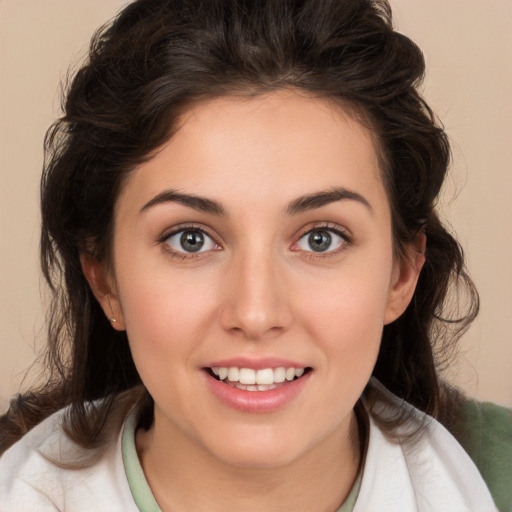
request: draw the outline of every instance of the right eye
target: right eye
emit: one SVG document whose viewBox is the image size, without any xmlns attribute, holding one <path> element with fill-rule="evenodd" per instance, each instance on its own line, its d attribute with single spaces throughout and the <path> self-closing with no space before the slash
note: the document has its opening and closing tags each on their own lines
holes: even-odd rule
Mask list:
<svg viewBox="0 0 512 512">
<path fill-rule="evenodd" d="M 195 228 L 186 228 L 172 234 L 165 239 L 165 243 L 169 246 L 174 253 L 188 253 L 190 254 L 204 252 L 212 250 L 218 247 L 214 240 L 202 230 Z"/>
</svg>

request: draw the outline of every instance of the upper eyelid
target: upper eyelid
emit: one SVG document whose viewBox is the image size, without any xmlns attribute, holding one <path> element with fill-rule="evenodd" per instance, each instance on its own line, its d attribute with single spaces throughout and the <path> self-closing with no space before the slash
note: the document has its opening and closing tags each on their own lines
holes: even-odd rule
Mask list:
<svg viewBox="0 0 512 512">
<path fill-rule="evenodd" d="M 181 232 L 186 231 L 200 231 L 213 240 L 217 243 L 219 243 L 216 236 L 212 234 L 210 230 L 203 226 L 197 225 L 193 223 L 188 223 L 186 224 L 180 225 L 169 228 L 163 231 L 162 235 L 158 239 L 159 242 L 165 242 L 169 238 Z"/>
<path fill-rule="evenodd" d="M 347 239 L 347 240 L 351 240 L 352 236 L 351 232 L 346 228 L 335 223 L 328 222 L 324 223 L 316 223 L 299 231 L 299 235 L 297 236 L 297 240 L 310 233 L 316 230 L 332 231 Z"/>
</svg>

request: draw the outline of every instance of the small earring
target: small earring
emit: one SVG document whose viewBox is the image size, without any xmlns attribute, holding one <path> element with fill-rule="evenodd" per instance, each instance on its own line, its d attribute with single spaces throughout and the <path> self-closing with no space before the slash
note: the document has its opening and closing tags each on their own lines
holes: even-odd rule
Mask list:
<svg viewBox="0 0 512 512">
<path fill-rule="evenodd" d="M 113 317 L 108 320 L 112 323 L 116 323 L 117 321 L 114 316 L 114 314 L 112 306 L 110 300 L 110 293 L 109 295 L 108 293 L 107 298 L 108 303 L 112 316 Z"/>
</svg>

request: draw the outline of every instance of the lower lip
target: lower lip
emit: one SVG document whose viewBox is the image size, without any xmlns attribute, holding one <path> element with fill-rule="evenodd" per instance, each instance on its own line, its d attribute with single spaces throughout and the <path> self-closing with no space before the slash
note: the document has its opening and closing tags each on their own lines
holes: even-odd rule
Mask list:
<svg viewBox="0 0 512 512">
<path fill-rule="evenodd" d="M 282 385 L 274 389 L 265 391 L 245 391 L 226 384 L 212 377 L 209 373 L 205 371 L 206 379 L 208 387 L 218 399 L 228 406 L 239 411 L 254 413 L 267 413 L 276 411 L 293 401 L 306 385 L 312 372 L 310 371 L 299 378 Z"/>
</svg>

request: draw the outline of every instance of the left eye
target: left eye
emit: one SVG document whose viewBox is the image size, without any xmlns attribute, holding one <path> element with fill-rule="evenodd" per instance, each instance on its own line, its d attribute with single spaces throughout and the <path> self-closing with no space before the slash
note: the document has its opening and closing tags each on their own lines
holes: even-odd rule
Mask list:
<svg viewBox="0 0 512 512">
<path fill-rule="evenodd" d="M 330 229 L 314 229 L 303 235 L 296 244 L 301 250 L 320 253 L 333 251 L 341 247 L 346 241 L 344 237 Z"/>
<path fill-rule="evenodd" d="M 166 239 L 166 243 L 176 252 L 194 253 L 209 251 L 216 247 L 216 243 L 203 231 L 196 229 L 187 229 L 175 233 Z"/>
</svg>

